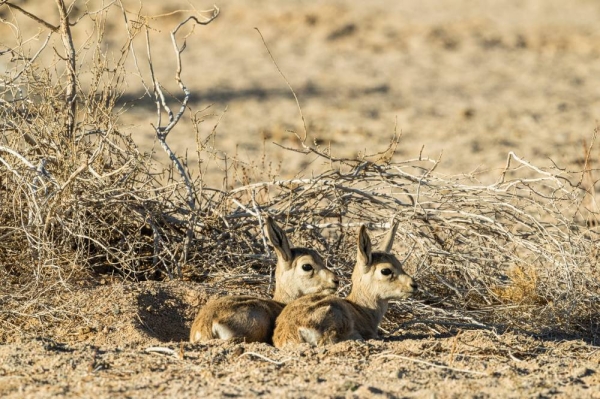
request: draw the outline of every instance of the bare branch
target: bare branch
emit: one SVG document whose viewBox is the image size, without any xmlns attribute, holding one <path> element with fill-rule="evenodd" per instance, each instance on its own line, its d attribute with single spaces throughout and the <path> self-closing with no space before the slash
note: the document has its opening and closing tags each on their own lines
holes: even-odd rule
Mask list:
<svg viewBox="0 0 600 399">
<path fill-rule="evenodd" d="M 74 139 L 74 135 L 76 112 L 77 105 L 76 98 L 77 83 L 76 62 L 76 53 L 71 32 L 68 15 L 64 0 L 55 0 L 59 11 L 60 19 L 60 32 L 66 54 L 67 76 L 67 82 L 65 94 L 65 100 L 68 112 L 65 130 L 66 135 L 70 140 Z"/>
<path fill-rule="evenodd" d="M 59 29 L 59 27 L 54 26 L 33 14 L 30 13 L 19 6 L 8 1 L 4 1 L 0 3 L 0 5 L 6 4 L 9 7 L 18 11 L 40 24 L 49 29 L 53 32 L 57 32 Z"/>
</svg>

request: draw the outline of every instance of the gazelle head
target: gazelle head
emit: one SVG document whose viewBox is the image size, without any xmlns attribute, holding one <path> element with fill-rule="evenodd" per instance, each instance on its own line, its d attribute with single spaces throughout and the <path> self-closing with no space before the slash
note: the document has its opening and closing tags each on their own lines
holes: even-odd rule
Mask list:
<svg viewBox="0 0 600 399">
<path fill-rule="evenodd" d="M 361 226 L 358 239 L 357 261 L 352 275 L 353 291 L 356 290 L 355 294 L 369 301 L 384 301 L 408 298 L 417 290 L 417 285 L 411 277 L 403 271 L 401 262 L 395 256 L 390 253 L 398 225 L 396 222 L 390 230 L 382 243 L 381 251 L 372 251 L 371 242 L 365 226 Z"/>
<path fill-rule="evenodd" d="M 275 274 L 275 293 L 273 299 L 283 303 L 288 303 L 302 296 L 315 293 L 323 293 L 332 294 L 337 290 L 339 281 L 335 274 L 326 268 L 322 258 L 316 251 L 306 248 L 291 248 L 285 232 L 277 225 L 273 219 L 269 216 L 266 221 L 266 234 L 274 248 L 277 256 L 277 262 Z"/>
</svg>

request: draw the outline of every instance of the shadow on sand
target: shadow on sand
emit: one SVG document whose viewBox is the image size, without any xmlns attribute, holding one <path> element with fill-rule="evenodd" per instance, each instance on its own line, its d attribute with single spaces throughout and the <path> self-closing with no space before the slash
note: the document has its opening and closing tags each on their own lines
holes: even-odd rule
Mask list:
<svg viewBox="0 0 600 399">
<path fill-rule="evenodd" d="M 182 299 L 175 296 L 164 289 L 159 288 L 158 289 L 141 293 L 137 298 L 138 310 L 138 314 L 137 327 L 143 330 L 153 337 L 165 342 L 176 342 L 187 341 L 189 338 L 189 327 L 185 316 L 185 312 L 188 306 Z"/>
</svg>

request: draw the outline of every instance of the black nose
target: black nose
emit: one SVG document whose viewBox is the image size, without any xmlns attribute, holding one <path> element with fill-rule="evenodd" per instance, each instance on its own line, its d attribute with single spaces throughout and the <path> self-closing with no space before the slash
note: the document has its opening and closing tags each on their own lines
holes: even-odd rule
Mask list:
<svg viewBox="0 0 600 399">
<path fill-rule="evenodd" d="M 336 277 L 333 278 L 333 282 L 337 287 L 339 284 L 339 279 Z"/>
<path fill-rule="evenodd" d="M 418 290 L 418 286 L 414 281 L 411 285 L 411 286 L 415 292 L 416 291 Z"/>
</svg>

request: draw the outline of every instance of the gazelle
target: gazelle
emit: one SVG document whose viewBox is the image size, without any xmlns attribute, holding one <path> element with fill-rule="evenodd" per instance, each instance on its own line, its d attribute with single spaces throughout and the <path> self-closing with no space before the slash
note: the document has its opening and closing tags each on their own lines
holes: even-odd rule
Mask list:
<svg viewBox="0 0 600 399">
<path fill-rule="evenodd" d="M 398 224 L 394 224 L 383 241 L 382 251 L 372 252 L 370 239 L 365 226 L 361 226 L 358 239 L 357 259 L 352 276 L 352 290 L 345 299 L 323 293 L 302 297 L 287 305 L 276 321 L 273 342 L 276 347 L 282 347 L 288 344 L 309 343 L 313 345 L 321 345 L 354 339 L 368 339 L 377 338 L 378 327 L 387 309 L 389 300 L 409 298 L 418 288 L 413 279 L 403 271 L 401 262 L 390 253 Z"/>
<path fill-rule="evenodd" d="M 272 336 L 276 319 L 286 304 L 302 296 L 322 292 L 332 294 L 337 290 L 338 280 L 334 273 L 325 267 L 323 260 L 316 251 L 306 248 L 291 248 L 286 234 L 275 222 L 271 217 L 267 217 L 266 224 L 266 234 L 275 250 L 277 261 L 275 273 L 275 292 L 272 300 L 249 296 L 227 296 L 210 300 L 206 304 L 199 312 L 193 323 L 190 333 L 190 342 L 203 342 L 213 339 L 235 340 L 249 342 L 272 342 Z"/>
</svg>

